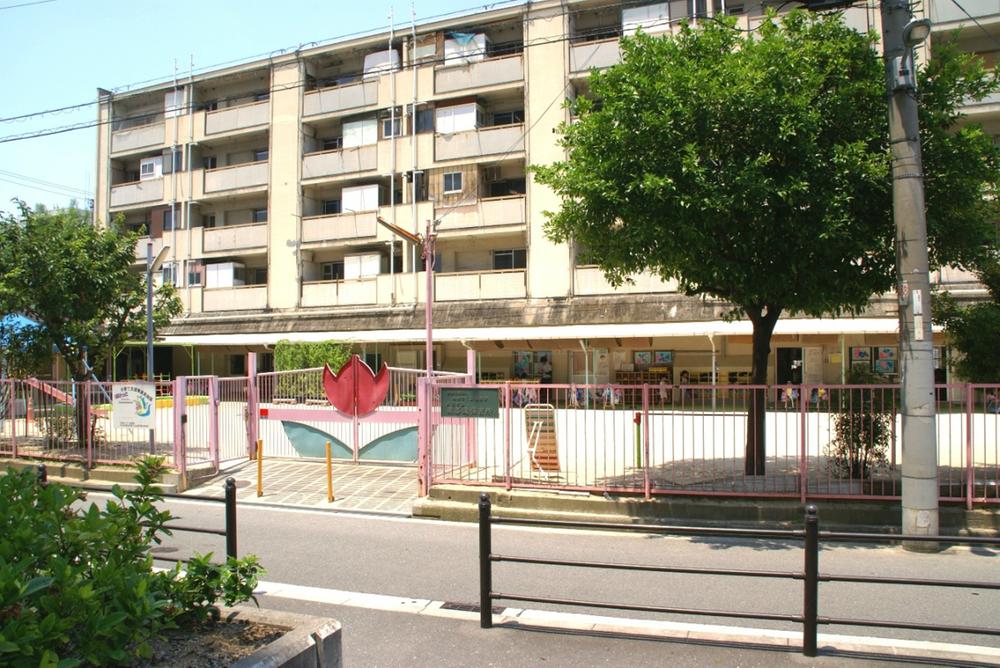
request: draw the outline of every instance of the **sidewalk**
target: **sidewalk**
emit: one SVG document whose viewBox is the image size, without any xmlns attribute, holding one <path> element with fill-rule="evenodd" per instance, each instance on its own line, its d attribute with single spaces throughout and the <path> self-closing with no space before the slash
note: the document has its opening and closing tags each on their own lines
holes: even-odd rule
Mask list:
<svg viewBox="0 0 1000 668">
<path fill-rule="evenodd" d="M 257 461 L 242 462 L 238 466 L 220 471 L 219 475 L 188 490 L 185 494 L 218 497 L 224 496 L 224 480 L 229 477 L 236 479 L 237 497 L 239 503 L 275 505 L 343 511 L 372 512 L 409 516 L 418 491 L 416 467 L 343 463 L 332 463 L 333 484 L 335 500 L 330 504 L 327 499 L 326 463 L 271 459 L 265 459 L 263 463 L 263 496 L 257 497 Z"/>
</svg>

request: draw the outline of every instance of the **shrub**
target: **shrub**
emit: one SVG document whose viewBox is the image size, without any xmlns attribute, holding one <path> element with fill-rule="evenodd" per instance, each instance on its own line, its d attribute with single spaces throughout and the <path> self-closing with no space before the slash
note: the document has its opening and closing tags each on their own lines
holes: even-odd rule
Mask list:
<svg viewBox="0 0 1000 668">
<path fill-rule="evenodd" d="M 895 418 L 895 389 L 853 387 L 839 392 L 839 401 L 835 403 L 838 412 L 833 417 L 834 437 L 828 449 L 828 464 L 833 474 L 841 478 L 869 478 L 873 469 L 886 464 L 889 448 L 893 447 L 893 430 Z M 848 376 L 848 385 L 871 385 L 885 382 L 884 378 L 867 370 L 853 369 Z"/>
<path fill-rule="evenodd" d="M 172 515 L 155 507 L 162 498 L 154 486 L 164 468 L 162 458 L 149 458 L 140 464 L 136 478 L 138 489 L 127 493 L 117 486 L 103 509 L 95 503 L 81 509 L 84 493 L 59 484 L 40 485 L 32 471 L 15 472 L 12 468 L 0 480 L 0 532 L 5 537 L 0 543 L 0 664 L 18 666 L 126 665 L 150 654 L 149 639 L 170 627 L 206 618 L 192 613 L 190 589 L 198 589 L 203 610 L 210 610 L 221 595 L 229 604 L 252 598 L 252 588 L 261 569 L 254 558 L 231 560 L 222 566 L 208 564 L 208 556 L 193 559 L 197 573 L 219 573 L 187 579 L 178 576 L 179 571 L 153 572 L 149 548 L 170 531 L 164 527 Z M 202 583 L 207 579 L 214 589 Z"/>
<path fill-rule="evenodd" d="M 274 350 L 275 371 L 288 371 L 321 367 L 327 364 L 336 372 L 351 356 L 351 347 L 349 343 L 334 341 L 312 342 L 292 342 L 288 340 L 277 341 Z M 289 374 L 278 376 L 276 385 L 274 389 L 276 397 L 295 398 L 301 401 L 305 399 L 323 399 L 325 395 L 322 384 L 322 375 L 317 373 L 303 376 Z"/>
</svg>

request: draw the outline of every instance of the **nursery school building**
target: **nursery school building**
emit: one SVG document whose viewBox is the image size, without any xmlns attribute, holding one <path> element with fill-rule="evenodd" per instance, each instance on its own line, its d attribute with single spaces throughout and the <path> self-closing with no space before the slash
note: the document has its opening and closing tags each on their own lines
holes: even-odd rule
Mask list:
<svg viewBox="0 0 1000 668">
<path fill-rule="evenodd" d="M 589 95 L 588 74 L 620 60 L 619 38 L 638 29 L 665 33 L 691 17 L 692 3 L 540 0 L 315 46 L 120 93 L 100 90 L 96 215 L 103 222 L 120 216 L 128 228 L 147 232 L 136 246 L 136 271 L 144 269 L 148 250 L 163 259 L 155 278 L 177 286 L 185 312 L 160 334 L 155 355 L 156 376 L 246 376 L 247 352 L 257 352 L 258 372 L 271 371 L 276 341 L 348 340 L 370 365 L 417 369 L 424 367 L 424 306 L 428 297 L 420 244 L 413 242 L 431 220 L 436 237 L 432 283 L 435 370 L 467 372 L 472 350 L 476 380 L 579 384 L 746 384 L 752 363 L 750 323 L 723 321 L 728 304 L 680 294 L 675 283 L 644 273 L 619 288 L 608 284 L 599 268 L 582 262 L 574 244 L 555 243 L 544 235 L 545 212 L 559 209 L 559 198 L 535 181 L 528 167 L 562 159 L 557 126 L 572 119 L 564 100 Z M 768 383 L 841 383 L 856 364 L 897 380 L 897 300 L 891 295 L 873 297 L 867 313 L 855 319 L 782 318 L 774 333 Z M 697 11 L 736 14 L 740 29 L 754 29 L 765 13 L 760 1 L 709 4 Z M 945 269 L 931 280 L 964 300 L 981 298 L 985 293 L 969 274 Z M 930 45 L 965 22 L 945 1 L 925 5 L 935 22 Z M 113 378 L 134 378 L 145 370 L 144 351 L 138 343 L 117 357 Z M 879 29 L 878 10 L 862 6 L 846 9 L 843 20 L 859 30 Z M 1000 107 L 986 102 L 965 108 L 969 119 L 998 126 Z M 939 340 L 937 382 L 947 382 L 945 340 Z M 969 37 L 959 47 L 973 52 L 985 47 Z M 947 398 L 962 401 L 961 388 Z"/>
</svg>

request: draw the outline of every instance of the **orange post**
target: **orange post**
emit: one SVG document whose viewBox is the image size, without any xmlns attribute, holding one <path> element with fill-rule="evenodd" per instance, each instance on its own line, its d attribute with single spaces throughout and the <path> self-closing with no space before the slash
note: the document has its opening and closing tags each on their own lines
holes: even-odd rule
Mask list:
<svg viewBox="0 0 1000 668">
<path fill-rule="evenodd" d="M 331 444 L 328 440 L 325 447 L 326 449 L 326 462 L 328 502 L 333 502 L 335 498 L 333 489 L 332 466 Z"/>
<path fill-rule="evenodd" d="M 263 440 L 256 440 L 257 476 L 257 496 L 262 498 L 263 494 L 262 473 L 263 451 Z"/>
</svg>

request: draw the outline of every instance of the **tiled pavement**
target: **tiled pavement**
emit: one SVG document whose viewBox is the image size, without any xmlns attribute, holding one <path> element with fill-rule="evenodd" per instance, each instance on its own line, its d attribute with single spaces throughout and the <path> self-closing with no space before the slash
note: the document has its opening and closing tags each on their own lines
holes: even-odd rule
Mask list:
<svg viewBox="0 0 1000 668">
<path fill-rule="evenodd" d="M 255 461 L 244 462 L 235 467 L 221 471 L 220 475 L 188 490 L 188 494 L 220 497 L 224 495 L 223 482 L 229 476 L 236 480 L 238 502 L 243 503 L 257 503 L 351 511 L 358 511 L 410 515 L 412 505 L 418 496 L 417 467 L 344 463 L 333 463 L 332 468 L 335 500 L 330 504 L 327 500 L 326 463 L 289 460 L 265 459 L 263 463 L 263 496 L 257 497 L 257 466 Z"/>
</svg>

